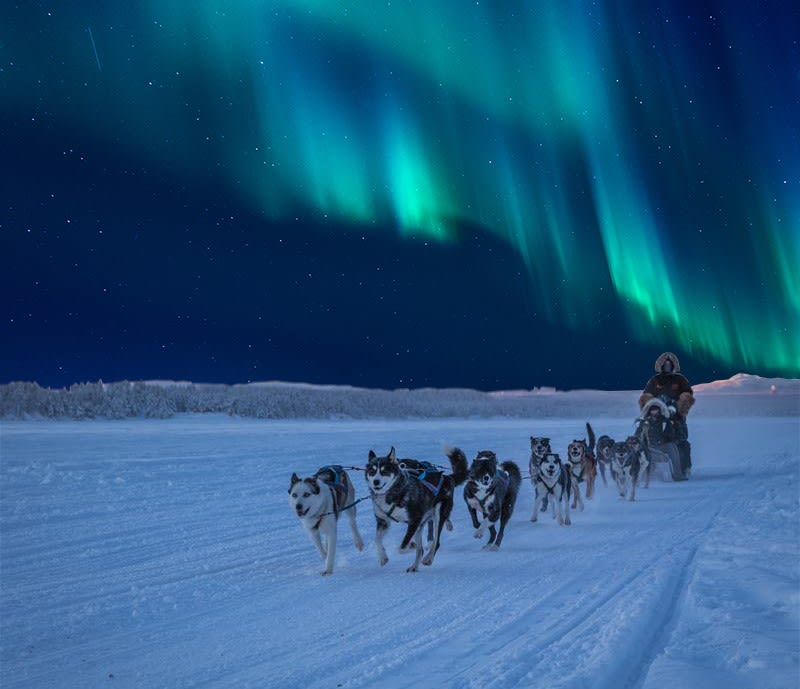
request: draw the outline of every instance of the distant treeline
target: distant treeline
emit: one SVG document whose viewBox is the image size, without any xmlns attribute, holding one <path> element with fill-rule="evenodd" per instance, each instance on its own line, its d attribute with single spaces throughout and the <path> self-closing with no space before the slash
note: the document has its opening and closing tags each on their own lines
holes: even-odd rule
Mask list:
<svg viewBox="0 0 800 689">
<path fill-rule="evenodd" d="M 635 413 L 635 397 L 630 393 L 583 393 L 579 398 L 550 390 L 519 393 L 489 393 L 464 389 L 387 390 L 280 383 L 242 385 L 168 384 L 123 381 L 108 384 L 102 382 L 82 383 L 59 389 L 44 388 L 32 382 L 14 382 L 0 386 L 0 417 L 14 418 L 92 419 L 165 418 L 188 413 L 218 413 L 248 417 L 278 419 L 303 418 L 350 418 L 357 419 L 422 417 L 426 418 L 507 416 L 512 417 L 541 416 L 581 416 L 593 409 L 597 414 L 598 402 L 582 399 L 587 395 L 622 395 L 623 406 Z"/>
<path fill-rule="evenodd" d="M 44 388 L 33 382 L 14 382 L 0 386 L 0 418 L 96 419 L 167 418 L 180 414 L 209 413 L 268 419 L 372 419 L 473 417 L 574 418 L 589 420 L 601 417 L 636 417 L 639 391 L 580 391 L 564 392 L 547 389 L 507 392 L 484 392 L 467 389 L 409 389 L 388 390 L 282 383 L 264 383 L 232 385 L 122 381 L 108 384 L 100 382 L 82 383 L 59 389 Z M 763 391 L 718 393 L 713 391 L 701 392 L 689 417 L 718 416 L 779 416 L 800 414 L 800 381 L 784 381 L 785 394 L 772 394 Z"/>
</svg>

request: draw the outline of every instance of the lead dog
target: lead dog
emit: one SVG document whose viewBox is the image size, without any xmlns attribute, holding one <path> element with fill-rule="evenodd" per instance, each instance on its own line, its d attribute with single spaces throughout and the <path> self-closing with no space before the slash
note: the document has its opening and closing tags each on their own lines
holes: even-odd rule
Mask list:
<svg viewBox="0 0 800 689">
<path fill-rule="evenodd" d="M 457 448 L 446 450 L 453 470 L 452 475 L 439 471 L 426 472 L 424 477 L 409 468 L 409 460 L 398 460 L 393 446 L 387 455 L 379 456 L 370 449 L 365 476 L 372 498 L 376 522 L 376 533 L 375 542 L 379 564 L 384 565 L 389 561 L 382 541 L 392 521 L 407 524 L 407 529 L 400 546 L 401 553 L 413 545 L 416 552 L 415 562 L 405 571 L 416 572 L 420 563 L 431 566 L 439 546 L 442 528 L 449 517 L 453 506 L 454 487 L 464 482 L 467 476 L 467 460 L 463 452 Z M 434 521 L 434 538 L 423 558 L 422 526 L 430 520 Z"/>
<path fill-rule="evenodd" d="M 300 520 L 325 563 L 325 567 L 320 574 L 329 575 L 333 573 L 337 542 L 337 529 L 339 514 L 346 507 L 355 546 L 359 551 L 363 549 L 364 545 L 356 524 L 355 489 L 348 475 L 340 465 L 321 467 L 312 477 L 300 478 L 293 472 L 289 492 L 289 505 Z M 321 536 L 325 537 L 324 544 Z"/>
<path fill-rule="evenodd" d="M 484 450 L 479 452 L 470 467 L 468 479 L 464 489 L 464 497 L 475 530 L 474 537 L 479 539 L 483 537 L 484 523 L 488 523 L 490 537 L 483 549 L 498 550 L 502 542 L 506 526 L 513 512 L 521 480 L 521 474 L 517 465 L 511 461 L 505 461 L 499 464 L 495 452 Z M 496 526 L 498 521 L 500 525 L 498 530 Z"/>
<path fill-rule="evenodd" d="M 539 467 L 539 475 L 536 480 L 541 484 L 541 490 L 537 490 L 537 504 L 534 505 L 533 514 L 531 521 L 536 522 L 538 518 L 538 504 L 548 495 L 553 516 L 558 518 L 559 524 L 566 525 L 571 525 L 570 513 L 571 473 L 568 467 L 563 467 L 559 454 L 555 453 L 548 453 L 541 461 Z"/>
<path fill-rule="evenodd" d="M 534 494 L 534 509 L 538 502 L 538 498 L 536 478 L 538 477 L 539 467 L 541 461 L 547 453 L 551 452 L 550 438 L 539 436 L 530 436 L 531 453 L 529 463 L 529 472 Z M 548 504 L 547 495 L 545 494 L 541 503 L 541 510 L 546 511 Z"/>
<path fill-rule="evenodd" d="M 596 466 L 597 462 L 594 455 L 595 436 L 591 426 L 587 421 L 586 426 L 589 440 L 573 440 L 568 445 L 567 458 L 572 477 L 573 498 L 572 507 L 583 511 L 584 505 L 581 493 L 580 484 L 586 481 L 586 498 L 590 500 L 593 496 L 597 470 Z"/>
</svg>

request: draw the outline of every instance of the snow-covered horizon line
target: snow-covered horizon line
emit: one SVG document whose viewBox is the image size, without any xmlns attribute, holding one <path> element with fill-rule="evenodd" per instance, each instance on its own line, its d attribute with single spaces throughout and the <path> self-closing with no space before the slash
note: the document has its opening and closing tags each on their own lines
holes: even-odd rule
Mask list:
<svg viewBox="0 0 800 689">
<path fill-rule="evenodd" d="M 510 417 L 544 417 L 635 416 L 638 412 L 638 400 L 641 390 L 577 390 L 561 391 L 551 388 L 486 392 L 464 388 L 376 389 L 303 383 L 267 382 L 231 385 L 152 380 L 148 381 L 106 383 L 102 381 L 76 384 L 68 388 L 43 388 L 34 383 L 12 383 L 0 386 L 0 418 L 118 419 L 135 417 L 166 418 L 185 413 L 223 413 L 233 416 L 272 419 Z M 697 405 L 693 415 L 740 415 L 745 411 L 758 409 L 758 414 L 800 416 L 800 379 L 767 379 L 752 375 L 738 374 L 727 380 L 695 385 L 696 398 L 705 402 Z"/>
<path fill-rule="evenodd" d="M 642 388 L 620 389 L 586 388 L 560 388 L 553 386 L 536 386 L 529 388 L 483 390 L 461 386 L 445 387 L 426 386 L 389 388 L 360 386 L 349 384 L 331 384 L 276 380 L 252 381 L 241 383 L 212 383 L 200 381 L 164 379 L 151 379 L 135 380 L 125 379 L 108 382 L 100 379 L 94 381 L 80 381 L 66 387 L 38 386 L 45 390 L 65 390 L 75 386 L 96 384 L 115 385 L 126 383 L 133 385 L 139 384 L 162 387 L 255 388 L 282 388 L 330 391 L 411 392 L 459 392 L 506 397 L 571 393 L 636 393 Z M 740 372 L 728 378 L 692 384 L 695 393 L 727 393 L 731 392 L 746 393 L 800 394 L 800 378 L 768 377 Z M 0 388 L 18 383 L 38 385 L 36 381 L 11 381 L 0 384 Z"/>
</svg>

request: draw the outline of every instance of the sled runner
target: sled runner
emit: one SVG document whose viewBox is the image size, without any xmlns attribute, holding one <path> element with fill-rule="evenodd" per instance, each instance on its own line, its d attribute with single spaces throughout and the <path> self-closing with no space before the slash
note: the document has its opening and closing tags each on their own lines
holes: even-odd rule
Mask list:
<svg viewBox="0 0 800 689">
<path fill-rule="evenodd" d="M 681 467 L 681 461 L 680 454 L 674 441 L 663 444 L 649 447 L 650 459 L 652 466 L 651 470 L 653 475 L 666 482 L 687 480 Z"/>
</svg>

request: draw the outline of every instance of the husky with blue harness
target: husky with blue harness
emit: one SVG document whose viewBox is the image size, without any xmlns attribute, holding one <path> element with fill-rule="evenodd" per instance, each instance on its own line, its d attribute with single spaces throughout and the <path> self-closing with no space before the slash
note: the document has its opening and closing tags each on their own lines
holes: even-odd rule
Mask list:
<svg viewBox="0 0 800 689">
<path fill-rule="evenodd" d="M 428 461 L 404 458 L 399 460 L 401 469 L 406 471 L 423 483 L 426 487 L 434 493 L 438 492 L 438 484 L 431 483 L 431 479 L 436 475 L 442 474 L 440 468 Z M 434 527 L 433 518 L 427 521 L 427 544 L 433 543 L 434 538 Z M 452 521 L 448 518 L 445 522 L 445 526 L 448 531 L 453 531 Z"/>
<path fill-rule="evenodd" d="M 350 523 L 354 544 L 359 551 L 365 546 L 356 524 L 356 506 L 355 489 L 345 470 L 339 465 L 322 466 L 312 477 L 300 478 L 293 472 L 289 492 L 289 504 L 309 534 L 320 555 L 325 561 L 325 567 L 321 573 L 326 576 L 333 573 L 337 541 L 337 527 L 339 516 L 342 512 L 346 512 Z"/>
<path fill-rule="evenodd" d="M 498 550 L 501 544 L 507 523 L 513 512 L 521 480 L 521 474 L 517 465 L 511 461 L 505 461 L 498 465 L 496 454 L 488 449 L 479 452 L 470 467 L 469 476 L 464 489 L 464 496 L 475 531 L 473 536 L 480 540 L 483 536 L 485 523 L 488 523 L 490 537 L 483 549 Z M 498 530 L 496 526 L 498 521 L 500 525 Z"/>
<path fill-rule="evenodd" d="M 379 564 L 383 567 L 389 560 L 383 544 L 383 538 L 392 522 L 405 523 L 407 528 L 400 546 L 401 553 L 413 546 L 417 554 L 414 563 L 407 568 L 407 572 L 417 572 L 420 563 L 431 566 L 439 546 L 442 528 L 449 518 L 453 505 L 454 488 L 467 478 L 467 460 L 463 453 L 457 449 L 448 451 L 453 473 L 449 475 L 433 465 L 424 466 L 416 460 L 398 459 L 393 446 L 386 456 L 379 456 L 370 449 L 365 475 L 372 499 L 376 520 L 376 536 L 375 541 Z M 430 520 L 433 524 L 433 539 L 425 553 L 422 543 L 422 527 Z"/>
</svg>

